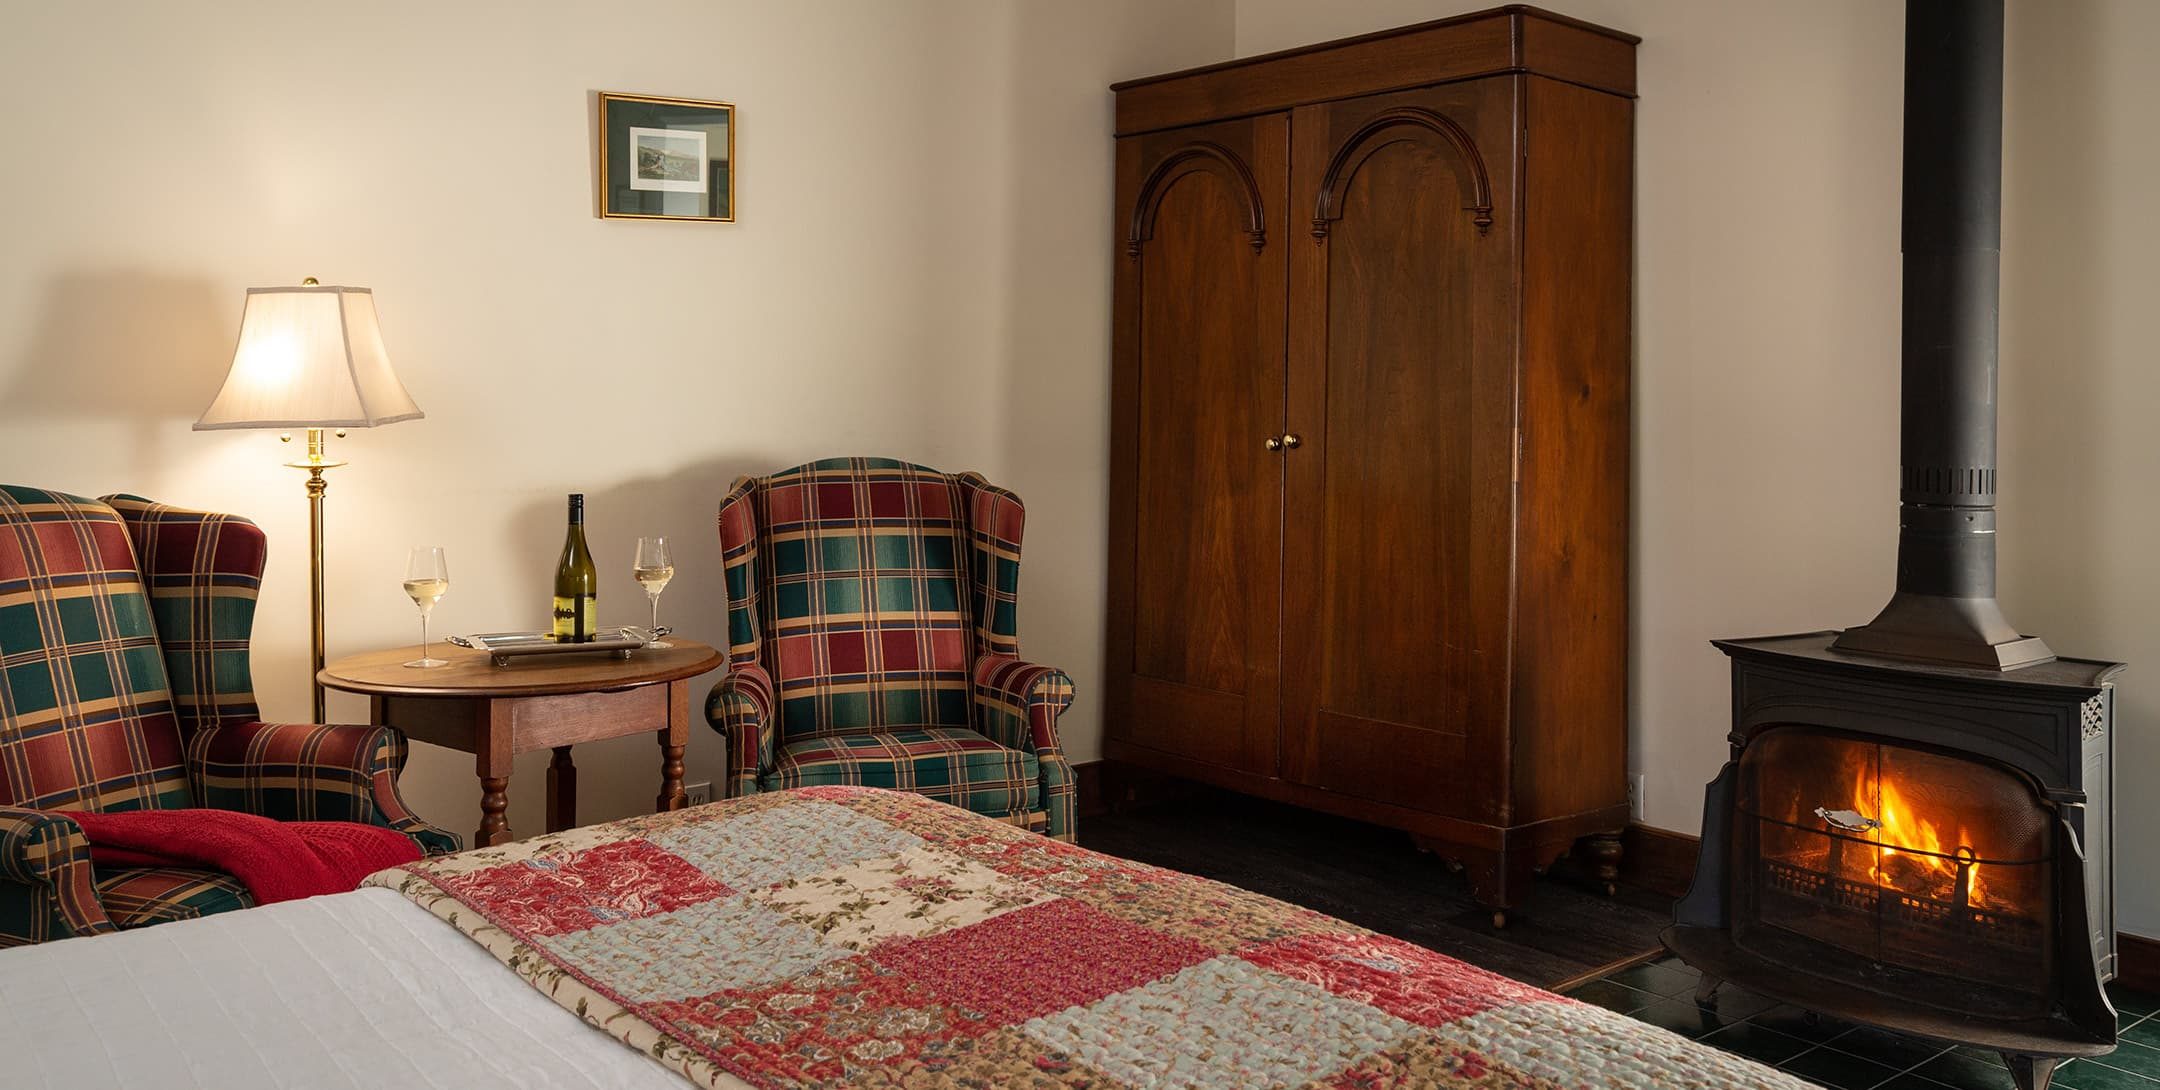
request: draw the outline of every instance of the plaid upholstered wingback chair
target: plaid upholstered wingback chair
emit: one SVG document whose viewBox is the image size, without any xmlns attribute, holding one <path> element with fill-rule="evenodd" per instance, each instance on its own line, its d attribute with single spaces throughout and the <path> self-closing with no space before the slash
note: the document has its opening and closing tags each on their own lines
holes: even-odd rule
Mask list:
<svg viewBox="0 0 2160 1090">
<path fill-rule="evenodd" d="M 1073 835 L 1074 782 L 1056 732 L 1056 720 L 1072 698 L 1072 682 L 1062 671 L 1021 661 L 1016 636 L 1016 592 L 1024 511 L 1020 498 L 972 473 L 953 475 L 889 459 L 829 459 L 734 483 L 718 510 L 729 610 L 729 672 L 710 694 L 707 718 L 729 741 L 729 797 L 808 785 L 851 784 L 910 790 L 1070 841 Z"/>
<path fill-rule="evenodd" d="M 383 727 L 269 724 L 258 721 L 247 648 L 266 547 L 262 532 L 243 518 L 182 510 L 123 495 L 99 501 L 31 488 L 0 485 L 0 947 L 135 927 L 250 906 L 253 899 L 235 878 L 213 870 L 93 865 L 87 840 L 67 812 L 198 807 L 239 810 L 283 820 L 351 820 L 401 829 L 432 853 L 457 850 L 457 837 L 413 818 L 397 794 L 396 777 L 407 756 L 403 737 Z"/>
</svg>

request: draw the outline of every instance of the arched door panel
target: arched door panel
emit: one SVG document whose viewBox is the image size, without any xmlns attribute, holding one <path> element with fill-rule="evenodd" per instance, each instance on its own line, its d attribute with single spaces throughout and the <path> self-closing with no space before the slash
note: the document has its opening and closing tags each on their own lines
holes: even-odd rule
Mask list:
<svg viewBox="0 0 2160 1090">
<path fill-rule="evenodd" d="M 1112 740 L 1208 764 L 1271 775 L 1276 771 L 1279 657 L 1282 458 L 1266 441 L 1281 433 L 1284 408 L 1283 323 L 1288 212 L 1286 118 L 1274 116 L 1127 138 L 1119 145 L 1119 257 L 1113 375 L 1112 536 L 1107 733 Z"/>
<path fill-rule="evenodd" d="M 1504 744 L 1513 413 L 1510 253 L 1512 196 L 1493 187 L 1515 149 L 1505 95 L 1452 86 L 1305 108 L 1296 113 L 1292 203 L 1311 228 L 1292 250 L 1289 429 L 1304 440 L 1287 463 L 1286 616 L 1297 620 L 1285 635 L 1286 678 L 1282 695 L 1285 776 L 1310 786 L 1424 810 L 1469 812 L 1472 800 L 1504 790 L 1488 776 L 1464 777 L 1479 751 Z"/>
</svg>

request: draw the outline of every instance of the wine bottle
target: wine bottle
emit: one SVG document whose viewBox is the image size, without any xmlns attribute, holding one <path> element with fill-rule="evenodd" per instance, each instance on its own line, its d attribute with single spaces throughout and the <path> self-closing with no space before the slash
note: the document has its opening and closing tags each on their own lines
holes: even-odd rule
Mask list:
<svg viewBox="0 0 2160 1090">
<path fill-rule="evenodd" d="M 583 494 L 570 494 L 568 498 L 568 523 L 565 542 L 554 580 L 553 603 L 553 637 L 558 642 L 589 642 L 596 638 L 597 574 L 585 538 L 583 526 Z"/>
</svg>

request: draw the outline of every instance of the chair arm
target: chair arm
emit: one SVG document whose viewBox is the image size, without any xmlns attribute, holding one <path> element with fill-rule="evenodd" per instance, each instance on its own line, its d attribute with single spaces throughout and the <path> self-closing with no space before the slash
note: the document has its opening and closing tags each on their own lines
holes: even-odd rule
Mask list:
<svg viewBox="0 0 2160 1090">
<path fill-rule="evenodd" d="M 735 664 L 712 689 L 705 708 L 709 725 L 727 740 L 728 774 L 725 797 L 737 797 L 757 793 L 759 777 L 775 762 L 776 726 L 773 713 L 773 684 L 761 666 L 753 661 Z"/>
<path fill-rule="evenodd" d="M 116 931 L 97 896 L 88 839 L 79 826 L 63 813 L 15 807 L 0 807 L 0 883 L 15 885 L 0 902 L 14 902 L 13 909 L 0 918 L 0 946 L 24 944 L 58 938 Z"/>
<path fill-rule="evenodd" d="M 976 661 L 973 679 L 973 700 L 978 731 L 1007 748 L 1031 752 L 1043 757 L 1062 753 L 1055 722 L 1074 699 L 1073 681 L 1063 671 L 1003 655 L 985 655 Z"/>
<path fill-rule="evenodd" d="M 384 726 L 249 723 L 227 723 L 199 731 L 188 741 L 187 768 L 198 806 L 247 812 L 281 821 L 340 820 L 389 827 L 411 836 L 429 855 L 455 852 L 462 844 L 457 836 L 415 817 L 399 792 L 397 778 L 407 758 L 407 744 L 401 733 Z"/>
</svg>

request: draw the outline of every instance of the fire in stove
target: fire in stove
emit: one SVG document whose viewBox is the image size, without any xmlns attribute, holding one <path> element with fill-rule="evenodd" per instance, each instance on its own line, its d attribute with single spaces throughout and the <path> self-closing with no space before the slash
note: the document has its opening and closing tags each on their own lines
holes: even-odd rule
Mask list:
<svg viewBox="0 0 2160 1090">
<path fill-rule="evenodd" d="M 1766 732 L 1742 755 L 1742 813 L 1755 819 L 1739 873 L 1752 876 L 1753 920 L 1741 927 L 1744 942 L 1761 926 L 1804 937 L 1865 957 L 1869 963 L 2014 981 L 2016 974 L 2037 971 L 2047 941 L 2049 812 L 2022 779 L 1984 762 L 1809 730 Z"/>
<path fill-rule="evenodd" d="M 1852 788 L 1848 806 L 1835 810 L 1819 805 L 1814 812 L 1834 838 L 1824 855 L 1838 854 L 1847 836 L 1868 842 L 1853 863 L 1878 888 L 1949 905 L 2003 912 L 2016 910 L 2015 904 L 1991 894 L 1971 832 L 1956 816 L 1929 811 L 1926 805 L 1909 797 L 1894 778 L 1884 779 L 1864 761 L 1853 760 L 1851 775 Z M 1835 874 L 1843 869 L 1835 862 L 1827 868 Z M 1955 829 L 1954 836 L 1944 837 L 1943 828 Z"/>
</svg>

